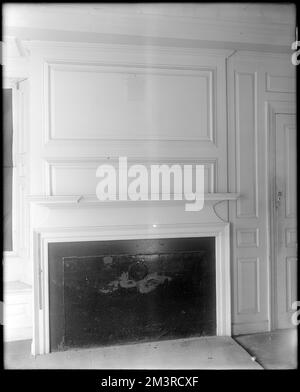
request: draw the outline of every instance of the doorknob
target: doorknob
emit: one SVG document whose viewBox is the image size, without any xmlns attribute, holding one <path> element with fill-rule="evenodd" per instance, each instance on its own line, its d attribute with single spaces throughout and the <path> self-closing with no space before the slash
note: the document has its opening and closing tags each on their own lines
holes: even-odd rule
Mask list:
<svg viewBox="0 0 300 392">
<path fill-rule="evenodd" d="M 282 191 L 278 191 L 277 194 L 276 201 L 275 205 L 276 203 L 276 208 L 278 209 L 280 205 L 281 201 L 281 200 L 283 193 Z"/>
</svg>

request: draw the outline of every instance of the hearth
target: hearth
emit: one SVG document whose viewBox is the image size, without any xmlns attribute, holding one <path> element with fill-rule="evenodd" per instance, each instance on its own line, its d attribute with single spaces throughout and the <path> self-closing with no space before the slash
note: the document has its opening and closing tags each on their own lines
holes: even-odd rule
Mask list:
<svg viewBox="0 0 300 392">
<path fill-rule="evenodd" d="M 197 336 L 217 335 L 216 294 L 216 274 L 215 237 L 194 237 L 192 238 L 173 238 L 70 242 L 49 244 L 49 297 L 50 351 L 66 350 L 70 348 L 108 345 Z"/>
</svg>

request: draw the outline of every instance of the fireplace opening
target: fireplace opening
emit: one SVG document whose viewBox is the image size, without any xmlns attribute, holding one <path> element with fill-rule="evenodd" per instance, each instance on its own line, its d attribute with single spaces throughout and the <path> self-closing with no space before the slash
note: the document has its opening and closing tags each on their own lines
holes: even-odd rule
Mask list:
<svg viewBox="0 0 300 392">
<path fill-rule="evenodd" d="M 82 347 L 100 346 L 202 336 L 216 335 L 216 283 L 215 260 L 215 237 L 210 237 L 187 238 L 147 239 L 64 243 L 49 243 L 49 298 L 50 320 L 50 351 L 56 351 Z"/>
</svg>

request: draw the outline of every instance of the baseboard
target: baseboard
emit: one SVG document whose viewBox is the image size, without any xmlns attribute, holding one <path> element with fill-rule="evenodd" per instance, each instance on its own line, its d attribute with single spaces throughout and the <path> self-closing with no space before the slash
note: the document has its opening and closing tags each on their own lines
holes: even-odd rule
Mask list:
<svg viewBox="0 0 300 392">
<path fill-rule="evenodd" d="M 264 321 L 250 323 L 252 322 L 244 323 L 233 323 L 232 326 L 232 335 L 238 335 L 254 333 L 265 332 L 269 331 L 269 321 L 267 320 L 262 320 Z"/>
</svg>

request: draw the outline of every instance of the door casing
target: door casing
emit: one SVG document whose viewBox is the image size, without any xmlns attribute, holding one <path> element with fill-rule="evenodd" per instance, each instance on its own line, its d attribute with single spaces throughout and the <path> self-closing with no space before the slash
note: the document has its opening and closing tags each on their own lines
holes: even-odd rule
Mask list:
<svg viewBox="0 0 300 392">
<path fill-rule="evenodd" d="M 268 144 L 268 194 L 269 207 L 268 211 L 269 217 L 268 221 L 269 229 L 269 283 L 270 281 L 269 288 L 269 328 L 271 331 L 276 329 L 278 316 L 277 311 L 277 285 L 276 281 L 277 277 L 277 270 L 276 266 L 277 260 L 277 243 L 276 236 L 277 238 L 276 219 L 276 204 L 275 202 L 277 193 L 276 184 L 276 153 L 275 155 L 276 140 L 275 136 L 276 130 L 276 116 L 281 115 L 296 115 L 296 108 L 294 102 L 275 102 L 269 103 L 268 112 Z"/>
</svg>

